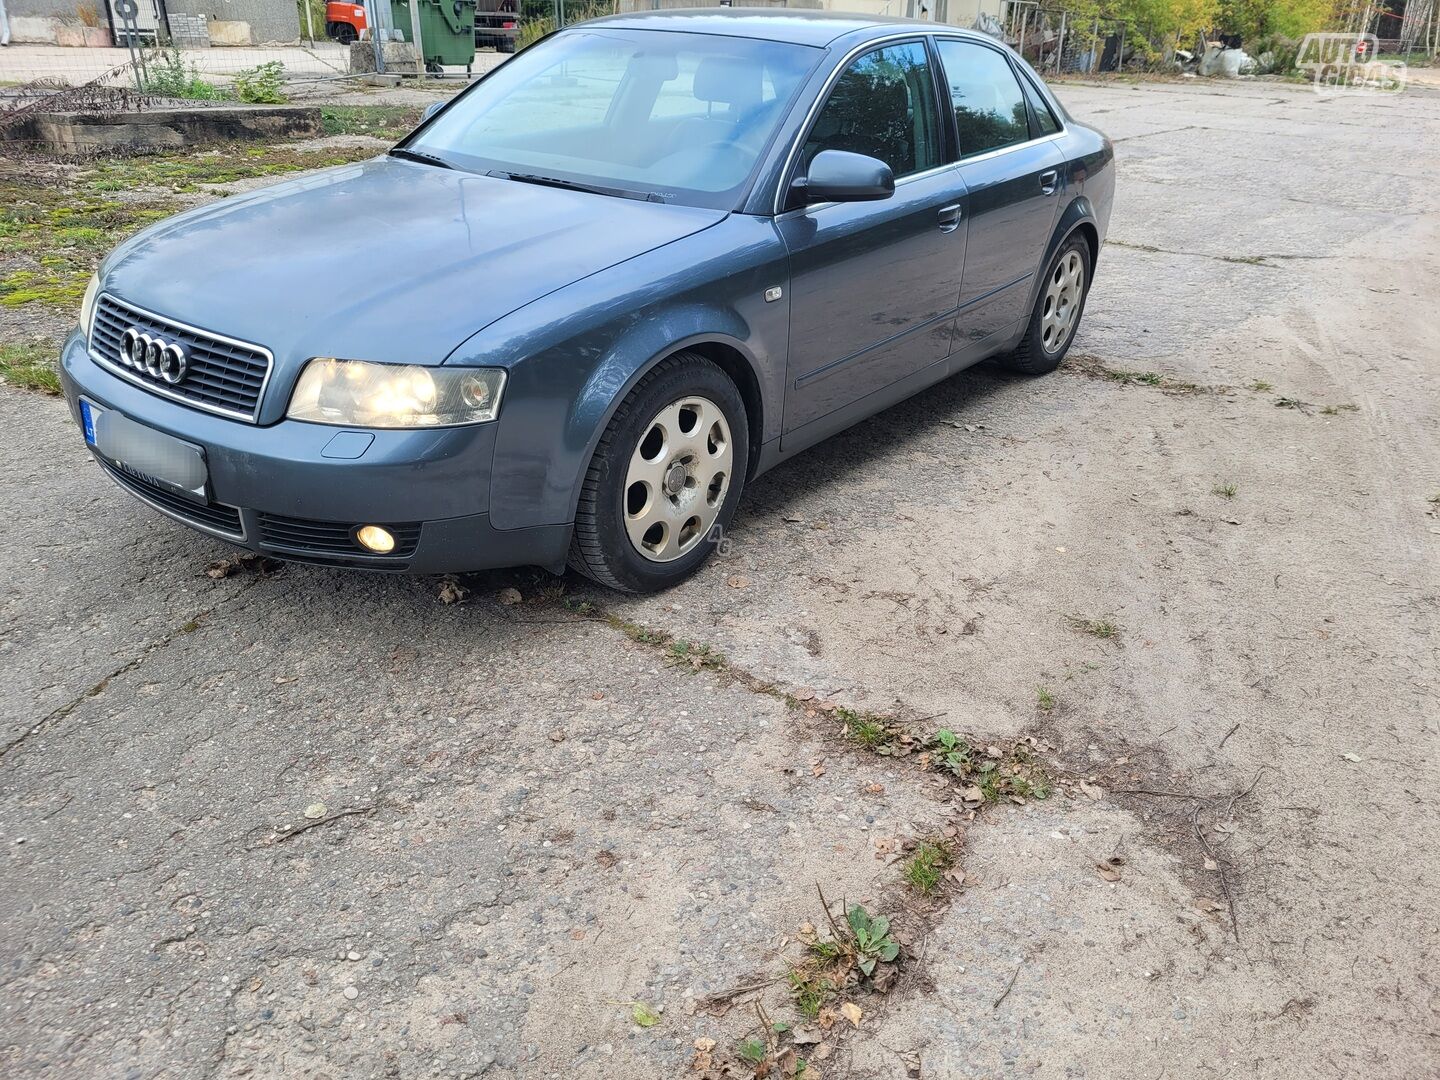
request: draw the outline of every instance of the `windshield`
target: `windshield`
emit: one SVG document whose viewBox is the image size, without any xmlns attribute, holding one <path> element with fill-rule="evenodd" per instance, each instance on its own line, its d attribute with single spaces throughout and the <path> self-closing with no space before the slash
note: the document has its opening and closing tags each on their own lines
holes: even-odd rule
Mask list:
<svg viewBox="0 0 1440 1080">
<path fill-rule="evenodd" d="M 464 169 L 588 186 L 610 192 L 723 209 L 732 208 L 800 83 L 821 53 L 805 46 L 700 34 L 594 28 L 570 30 L 516 55 L 435 119 L 407 149 L 435 154 Z"/>
</svg>

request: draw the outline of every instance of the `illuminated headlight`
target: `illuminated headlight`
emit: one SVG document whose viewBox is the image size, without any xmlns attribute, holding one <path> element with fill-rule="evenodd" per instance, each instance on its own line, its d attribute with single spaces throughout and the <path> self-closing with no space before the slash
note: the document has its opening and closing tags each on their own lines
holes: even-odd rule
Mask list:
<svg viewBox="0 0 1440 1080">
<path fill-rule="evenodd" d="M 385 364 L 328 358 L 310 359 L 297 382 L 287 414 L 292 419 L 335 425 L 377 428 L 409 428 L 440 427 L 479 423 L 496 419 L 506 376 L 502 369 L 433 367 Z"/>
<path fill-rule="evenodd" d="M 84 293 L 80 310 L 80 329 L 88 340 L 91 331 L 91 327 L 100 285 L 100 277 L 95 273 L 90 280 Z"/>
</svg>

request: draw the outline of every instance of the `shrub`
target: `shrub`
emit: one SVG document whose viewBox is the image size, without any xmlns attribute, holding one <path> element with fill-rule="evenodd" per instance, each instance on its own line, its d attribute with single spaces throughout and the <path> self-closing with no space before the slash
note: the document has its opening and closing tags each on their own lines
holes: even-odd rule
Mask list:
<svg viewBox="0 0 1440 1080">
<path fill-rule="evenodd" d="M 145 92 L 162 96 L 200 100 L 220 100 L 230 96 L 225 89 L 202 78 L 193 63 L 187 68 L 179 48 L 172 46 L 168 48 L 148 53 L 145 58 L 146 77 L 142 86 Z"/>
<path fill-rule="evenodd" d="M 270 61 L 237 73 L 235 77 L 235 89 L 238 97 L 242 102 L 258 104 L 282 104 L 288 100 L 282 91 L 283 75 L 283 64 L 279 61 Z"/>
</svg>

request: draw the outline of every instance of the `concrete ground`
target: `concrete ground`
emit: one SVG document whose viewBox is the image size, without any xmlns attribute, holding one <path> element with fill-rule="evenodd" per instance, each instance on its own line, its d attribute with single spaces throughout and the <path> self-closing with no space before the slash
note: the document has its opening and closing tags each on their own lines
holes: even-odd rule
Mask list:
<svg viewBox="0 0 1440 1080">
<path fill-rule="evenodd" d="M 807 1077 L 1416 1077 L 1440 1075 L 1436 954 L 1440 591 L 1440 400 L 1433 306 L 1440 284 L 1440 93 L 1320 96 L 1291 86 L 1164 84 L 1060 87 L 1067 107 L 1117 141 L 1116 215 L 1070 363 L 1039 381 L 979 368 L 894 408 L 764 477 L 749 490 L 727 553 L 682 589 L 639 601 L 527 571 L 465 578 L 462 603 L 441 604 L 442 583 L 290 566 L 206 576 L 228 550 L 136 505 L 99 474 L 59 402 L 0 389 L 9 460 L 0 480 L 4 690 L 0 692 L 0 1075 L 67 1076 L 671 1078 L 694 1074 L 695 1040 L 716 1039 L 714 1075 L 758 1015 L 800 1022 L 777 983 L 804 923 L 824 923 L 815 889 L 892 914 L 905 948 L 899 984 L 817 1036 Z M 843 739 L 831 703 L 886 713 L 919 736 L 944 725 L 988 743 L 1029 735 L 1059 784 L 1052 799 L 967 811 L 956 790 L 912 757 L 876 756 Z M 954 837 L 964 881 L 928 903 L 900 886 L 896 847 L 930 834 Z M 676 661 L 659 634 L 713 647 L 728 659 L 720 671 Z"/>
</svg>

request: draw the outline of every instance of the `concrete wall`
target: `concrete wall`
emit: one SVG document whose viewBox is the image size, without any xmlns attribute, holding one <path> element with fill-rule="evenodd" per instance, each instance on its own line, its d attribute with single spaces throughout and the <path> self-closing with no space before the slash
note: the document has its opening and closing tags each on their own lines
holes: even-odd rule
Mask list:
<svg viewBox="0 0 1440 1080">
<path fill-rule="evenodd" d="M 256 45 L 271 42 L 294 42 L 299 40 L 300 30 L 295 0 L 166 0 L 167 11 L 207 16 L 211 41 L 213 45 Z"/>
<path fill-rule="evenodd" d="M 295 0 L 167 0 L 165 10 L 173 14 L 202 16 L 206 19 L 211 43 L 215 45 L 257 45 L 272 42 L 296 42 L 301 34 Z M 77 7 L 82 0 L 5 0 L 14 42 L 82 45 L 87 43 L 83 38 Z M 92 0 L 102 27 L 108 27 L 105 0 Z M 91 44 L 112 44 L 108 41 L 91 40 Z M 150 25 L 150 20 L 141 18 L 141 26 Z M 152 5 L 141 0 L 142 11 Z"/>
</svg>

